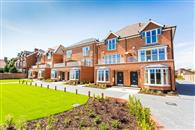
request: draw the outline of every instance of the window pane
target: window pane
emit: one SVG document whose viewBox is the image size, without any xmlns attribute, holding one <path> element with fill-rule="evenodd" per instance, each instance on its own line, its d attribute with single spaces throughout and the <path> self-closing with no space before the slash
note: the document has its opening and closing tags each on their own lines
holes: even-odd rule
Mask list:
<svg viewBox="0 0 195 130">
<path fill-rule="evenodd" d="M 162 70 L 158 69 L 156 71 L 156 84 L 161 84 L 161 71 Z"/>
<path fill-rule="evenodd" d="M 155 35 L 153 36 L 152 37 L 152 43 L 156 43 L 157 41 L 157 36 Z"/>
<path fill-rule="evenodd" d="M 144 79 L 145 83 L 148 83 L 148 70 L 145 70 L 145 71 L 144 75 L 145 73 Z"/>
<path fill-rule="evenodd" d="M 152 32 L 152 36 L 156 36 L 156 30 L 153 30 Z"/>
<path fill-rule="evenodd" d="M 146 43 L 151 43 L 151 37 L 148 37 L 147 35 L 146 39 Z"/>
<path fill-rule="evenodd" d="M 147 50 L 146 53 L 146 61 L 151 61 L 151 50 Z"/>
<path fill-rule="evenodd" d="M 163 48 L 159 49 L 159 60 L 165 60 L 165 50 L 166 49 Z"/>
<path fill-rule="evenodd" d="M 165 69 L 164 68 L 163 73 L 164 84 L 168 84 L 168 71 L 169 70 Z"/>
<path fill-rule="evenodd" d="M 145 61 L 145 51 L 143 49 L 141 52 L 141 61 Z"/>
<path fill-rule="evenodd" d="M 158 27 L 157 32 L 158 35 L 161 34 L 161 29 L 159 28 Z"/>
<path fill-rule="evenodd" d="M 156 70 L 152 69 L 150 71 L 150 82 L 151 84 L 155 84 L 155 71 Z"/>
<path fill-rule="evenodd" d="M 152 60 L 155 61 L 157 60 L 157 49 L 153 49 L 152 52 Z"/>
<path fill-rule="evenodd" d="M 149 36 L 150 38 L 150 31 L 149 31 L 147 32 L 146 33 L 147 38 Z"/>
</svg>

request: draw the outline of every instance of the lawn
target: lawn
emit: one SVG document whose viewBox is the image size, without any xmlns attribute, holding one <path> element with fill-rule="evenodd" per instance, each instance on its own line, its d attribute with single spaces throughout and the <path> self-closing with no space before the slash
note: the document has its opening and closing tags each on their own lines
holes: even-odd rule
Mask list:
<svg viewBox="0 0 195 130">
<path fill-rule="evenodd" d="M 25 81 L 30 82 L 33 80 L 27 79 L 3 79 L 5 80 L 0 80 L 0 83 L 4 83 L 13 82 L 17 82 L 18 84 L 19 80 L 21 81 L 23 81 L 27 82 Z"/>
<path fill-rule="evenodd" d="M 52 114 L 59 113 L 70 109 L 73 108 L 72 104 L 83 104 L 87 102 L 88 98 L 87 96 L 82 95 L 78 95 L 71 93 L 61 91 L 57 91 L 50 89 L 32 86 L 21 84 L 0 84 L 0 102 L 2 107 L 1 108 L 0 112 L 1 116 L 0 123 L 2 123 L 5 121 L 5 117 L 9 114 L 13 116 L 15 120 L 30 120 L 39 118 L 51 115 Z"/>
</svg>

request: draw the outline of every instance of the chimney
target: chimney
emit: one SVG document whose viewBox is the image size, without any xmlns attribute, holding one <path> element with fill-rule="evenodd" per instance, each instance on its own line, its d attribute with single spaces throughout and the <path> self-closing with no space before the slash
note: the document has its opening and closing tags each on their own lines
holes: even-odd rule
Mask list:
<svg viewBox="0 0 195 130">
<path fill-rule="evenodd" d="M 141 23 L 139 21 L 139 27 L 141 27 Z"/>
<path fill-rule="evenodd" d="M 148 20 L 151 21 L 151 19 Z"/>
</svg>

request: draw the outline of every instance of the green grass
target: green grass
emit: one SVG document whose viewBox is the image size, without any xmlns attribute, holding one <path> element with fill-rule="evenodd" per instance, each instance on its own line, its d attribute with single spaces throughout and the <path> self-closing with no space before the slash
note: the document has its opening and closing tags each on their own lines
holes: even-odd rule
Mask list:
<svg viewBox="0 0 195 130">
<path fill-rule="evenodd" d="M 19 80 L 21 81 L 24 80 L 25 82 L 28 81 L 26 82 L 31 82 L 33 80 L 27 79 L 4 79 L 5 80 L 0 80 L 0 83 L 4 83 L 15 82 L 19 82 Z"/>
<path fill-rule="evenodd" d="M 71 93 L 44 88 L 43 88 L 32 86 L 21 84 L 1 84 L 0 87 L 1 87 L 0 92 L 0 102 L 2 107 L 1 108 L 0 112 L 1 116 L 0 123 L 4 123 L 6 115 L 11 114 L 14 118 L 16 120 L 30 120 L 48 116 L 52 114 L 54 114 L 62 112 L 71 109 L 73 104 L 83 104 L 87 102 L 88 98 L 87 96 L 82 95 L 78 95 Z"/>
</svg>

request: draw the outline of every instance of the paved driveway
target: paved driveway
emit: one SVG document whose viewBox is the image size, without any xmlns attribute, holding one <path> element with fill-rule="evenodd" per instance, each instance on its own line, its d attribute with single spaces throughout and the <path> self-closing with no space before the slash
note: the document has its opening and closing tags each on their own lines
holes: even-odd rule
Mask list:
<svg viewBox="0 0 195 130">
<path fill-rule="evenodd" d="M 66 90 L 70 92 L 75 92 L 76 88 L 78 91 L 78 93 L 87 95 L 89 90 L 90 92 L 91 90 L 91 94 L 99 95 L 103 93 L 107 96 L 115 97 L 119 98 L 128 99 L 129 95 L 134 95 L 141 100 L 142 104 L 145 106 L 150 108 L 152 113 L 157 119 L 160 123 L 164 125 L 166 129 L 170 129 L 171 130 L 175 129 L 180 130 L 191 130 L 195 129 L 193 125 L 194 123 L 195 125 L 194 118 L 194 108 L 195 110 L 194 103 L 194 97 L 195 99 L 194 88 L 195 90 L 194 84 L 185 81 L 178 81 L 177 83 L 177 87 L 179 94 L 180 92 L 179 96 L 156 96 L 143 94 L 139 94 L 138 95 L 137 90 L 131 90 L 123 88 L 109 88 L 107 89 L 89 88 L 81 86 L 72 86 L 66 87 L 67 89 Z M 64 85 L 58 83 L 42 83 L 45 87 L 47 84 L 51 85 L 49 86 L 54 89 L 56 85 L 58 90 L 64 90 Z M 40 85 L 41 82 L 37 83 Z"/>
</svg>

